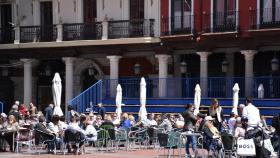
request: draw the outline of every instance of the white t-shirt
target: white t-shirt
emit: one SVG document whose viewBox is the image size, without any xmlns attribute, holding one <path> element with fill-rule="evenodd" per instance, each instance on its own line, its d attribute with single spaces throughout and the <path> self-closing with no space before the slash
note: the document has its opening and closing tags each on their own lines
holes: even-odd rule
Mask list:
<svg viewBox="0 0 280 158">
<path fill-rule="evenodd" d="M 258 126 L 258 125 L 260 122 L 260 116 L 259 109 L 250 103 L 248 105 L 244 107 L 242 114 L 243 119 L 244 118 L 247 118 L 248 120 L 248 126 L 250 127 L 254 127 Z"/>
</svg>

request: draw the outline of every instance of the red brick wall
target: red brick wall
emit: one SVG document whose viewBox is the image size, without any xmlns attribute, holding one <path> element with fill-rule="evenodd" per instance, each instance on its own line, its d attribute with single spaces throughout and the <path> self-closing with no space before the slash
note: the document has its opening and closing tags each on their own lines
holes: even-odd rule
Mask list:
<svg viewBox="0 0 280 158">
<path fill-rule="evenodd" d="M 145 58 L 141 57 L 137 57 L 139 58 L 123 58 L 120 60 L 119 67 L 119 76 L 134 76 L 134 66 L 136 63 L 140 64 L 141 68 L 140 75 L 143 76 L 150 74 L 153 74 L 155 71 L 155 66 L 153 66 L 150 62 L 150 61 Z"/>
</svg>

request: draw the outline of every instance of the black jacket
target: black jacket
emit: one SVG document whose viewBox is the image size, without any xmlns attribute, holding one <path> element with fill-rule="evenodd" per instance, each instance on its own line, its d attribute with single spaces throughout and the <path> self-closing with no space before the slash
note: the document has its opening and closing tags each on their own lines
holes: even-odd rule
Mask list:
<svg viewBox="0 0 280 158">
<path fill-rule="evenodd" d="M 197 117 L 190 111 L 187 110 L 183 112 L 182 115 L 184 119 L 185 122 L 184 129 L 189 130 L 194 130 L 195 124 L 197 120 Z"/>
</svg>

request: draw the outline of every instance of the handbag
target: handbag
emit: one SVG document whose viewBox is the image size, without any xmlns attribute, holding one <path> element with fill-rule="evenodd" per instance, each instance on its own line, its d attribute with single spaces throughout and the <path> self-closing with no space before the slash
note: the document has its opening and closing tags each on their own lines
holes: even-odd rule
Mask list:
<svg viewBox="0 0 280 158">
<path fill-rule="evenodd" d="M 254 156 L 256 155 L 256 151 L 254 141 L 253 139 L 246 139 L 240 138 L 242 139 L 238 139 L 237 142 L 237 155 L 242 156 Z"/>
</svg>

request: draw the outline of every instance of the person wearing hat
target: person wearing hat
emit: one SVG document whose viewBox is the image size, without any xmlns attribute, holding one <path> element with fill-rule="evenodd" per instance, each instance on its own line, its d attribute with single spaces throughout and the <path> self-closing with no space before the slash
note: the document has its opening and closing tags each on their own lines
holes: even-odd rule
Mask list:
<svg viewBox="0 0 280 158">
<path fill-rule="evenodd" d="M 96 115 L 100 115 L 102 118 L 103 121 L 105 118 L 106 110 L 102 103 L 99 103 L 97 104 L 98 108 L 98 114 Z"/>
<path fill-rule="evenodd" d="M 186 111 L 183 112 L 182 115 L 184 119 L 185 123 L 184 125 L 184 129 L 187 131 L 193 132 L 194 130 L 197 119 L 197 118 L 194 114 L 194 106 L 191 104 L 187 104 Z M 189 156 L 190 154 L 189 149 L 189 145 L 192 144 L 192 148 L 193 152 L 195 152 L 197 148 L 197 140 L 196 136 L 192 135 L 193 136 L 187 136 L 186 149 L 186 157 L 191 157 Z"/>
<path fill-rule="evenodd" d="M 206 148 L 210 154 L 211 154 L 215 157 L 219 157 L 220 156 L 216 154 L 220 153 L 218 152 L 222 147 L 222 143 L 220 139 L 220 133 L 217 128 L 213 125 L 213 122 L 215 119 L 211 117 L 213 116 L 206 116 L 205 119 L 205 127 L 203 131 L 204 133 L 204 139 L 203 146 L 206 147 Z"/>
</svg>

